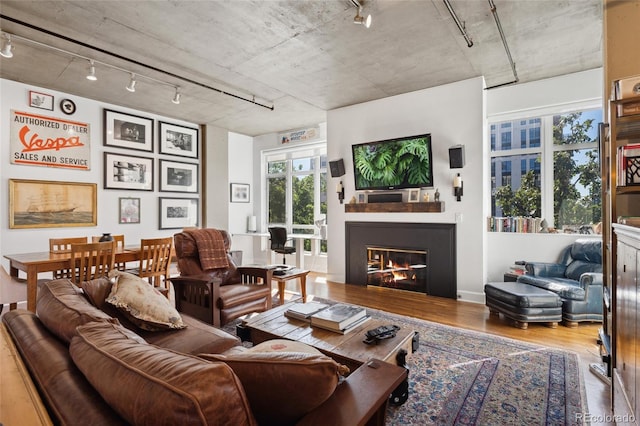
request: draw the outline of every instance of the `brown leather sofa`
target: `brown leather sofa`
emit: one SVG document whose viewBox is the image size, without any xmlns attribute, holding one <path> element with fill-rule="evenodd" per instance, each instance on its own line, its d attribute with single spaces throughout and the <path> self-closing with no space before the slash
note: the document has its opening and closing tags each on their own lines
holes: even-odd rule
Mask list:
<svg viewBox="0 0 640 426">
<path fill-rule="evenodd" d="M 358 369 L 339 383 L 336 377 L 334 386 L 318 405 L 303 413 L 286 410 L 298 408 L 275 403 L 268 406 L 273 412 L 273 422 L 268 411 L 259 413 L 245 391 L 243 373 L 238 377 L 228 363 L 210 361 L 194 354 L 218 354 L 229 357 L 246 350 L 235 336 L 182 314 L 186 328 L 152 332 L 139 329 L 115 308 L 105 302 L 112 283 L 105 278 L 83 283 L 83 291 L 65 279 L 50 281 L 38 291 L 37 314 L 24 310 L 15 310 L 3 315 L 3 324 L 27 369 L 54 423 L 64 425 L 86 424 L 97 425 L 144 424 L 154 425 L 225 424 L 243 425 L 268 424 L 326 424 L 327 420 L 336 425 L 369 424 L 384 424 L 384 414 L 389 393 L 407 376 L 405 369 L 378 361 Z M 323 355 L 298 356 L 294 362 L 287 361 L 287 365 L 301 363 L 308 369 L 319 365 L 331 372 L 337 363 Z M 310 376 L 304 368 L 301 375 L 315 379 L 304 383 L 297 391 L 317 397 L 316 376 Z M 263 399 L 277 396 L 272 385 L 265 383 Z M 251 380 L 267 380 L 263 374 L 250 370 L 248 374 Z"/>
<path fill-rule="evenodd" d="M 230 253 L 231 237 L 226 230 L 218 230 L 222 236 L 224 250 L 228 263 L 227 267 L 207 269 L 203 267 L 196 238 L 200 234 L 206 234 L 211 229 L 189 229 L 174 235 L 174 243 L 180 277 L 170 278 L 175 290 L 176 308 L 182 312 L 213 325 L 219 327 L 243 315 L 254 312 L 262 312 L 271 308 L 271 271 L 263 268 L 236 266 Z"/>
</svg>

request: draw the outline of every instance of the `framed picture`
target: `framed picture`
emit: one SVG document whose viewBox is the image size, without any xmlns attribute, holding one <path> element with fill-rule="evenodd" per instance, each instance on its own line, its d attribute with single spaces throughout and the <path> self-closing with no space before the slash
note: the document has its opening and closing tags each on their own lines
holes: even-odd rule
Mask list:
<svg viewBox="0 0 640 426">
<path fill-rule="evenodd" d="M 198 164 L 170 161 L 160 159 L 160 191 L 169 192 L 183 192 L 198 193 Z"/>
<path fill-rule="evenodd" d="M 151 158 L 105 152 L 104 155 L 104 189 L 121 189 L 136 190 L 153 191 L 153 159 Z"/>
<path fill-rule="evenodd" d="M 169 229 L 189 227 L 198 227 L 198 198 L 173 198 L 159 197 L 159 229 Z"/>
<path fill-rule="evenodd" d="M 408 194 L 408 202 L 419 202 L 420 189 L 419 188 L 415 188 L 413 189 L 409 189 Z"/>
<path fill-rule="evenodd" d="M 365 193 L 361 192 L 362 193 L 358 193 L 358 203 L 363 204 L 361 203 L 366 203 L 366 197 Z"/>
<path fill-rule="evenodd" d="M 140 198 L 130 198 L 121 197 L 119 200 L 119 224 L 140 224 Z"/>
<path fill-rule="evenodd" d="M 162 154 L 167 154 L 198 159 L 198 148 L 199 144 L 198 133 L 198 129 L 168 123 L 159 121 L 159 152 Z"/>
<path fill-rule="evenodd" d="M 230 183 L 230 202 L 241 202 L 246 203 L 250 202 L 250 184 L 234 183 Z"/>
<path fill-rule="evenodd" d="M 93 183 L 79 183 L 35 180 L 9 179 L 9 229 L 34 228 L 69 227 L 97 226 L 97 185 Z"/>
<path fill-rule="evenodd" d="M 53 111 L 54 107 L 54 96 L 38 92 L 33 91 L 29 91 L 29 106 L 31 107 L 43 109 Z"/>
<path fill-rule="evenodd" d="M 104 109 L 104 145 L 144 151 L 153 152 L 153 119 Z"/>
</svg>

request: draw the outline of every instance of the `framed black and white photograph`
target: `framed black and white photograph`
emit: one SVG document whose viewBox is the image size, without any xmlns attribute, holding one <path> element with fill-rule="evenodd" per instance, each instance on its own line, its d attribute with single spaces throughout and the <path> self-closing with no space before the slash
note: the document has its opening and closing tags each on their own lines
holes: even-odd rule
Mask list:
<svg viewBox="0 0 640 426">
<path fill-rule="evenodd" d="M 241 202 L 246 203 L 250 202 L 250 185 L 241 183 L 230 183 L 230 202 Z"/>
<path fill-rule="evenodd" d="M 54 96 L 38 92 L 33 91 L 29 91 L 29 106 L 42 109 L 53 111 L 54 107 Z"/>
<path fill-rule="evenodd" d="M 419 188 L 415 188 L 413 189 L 409 189 L 408 192 L 408 202 L 419 202 L 420 189 Z"/>
<path fill-rule="evenodd" d="M 198 164 L 179 162 L 159 159 L 160 169 L 160 191 L 169 192 L 181 192 L 198 193 Z"/>
<path fill-rule="evenodd" d="M 189 227 L 198 227 L 198 198 L 175 198 L 159 197 L 159 229 L 169 229 Z"/>
<path fill-rule="evenodd" d="M 105 152 L 104 155 L 104 189 L 115 189 L 136 190 L 153 191 L 153 159 L 144 157 Z"/>
<path fill-rule="evenodd" d="M 159 152 L 162 154 L 168 154 L 178 156 L 193 158 L 198 158 L 199 152 L 198 148 L 199 144 L 198 133 L 198 129 L 159 121 Z"/>
<path fill-rule="evenodd" d="M 112 110 L 104 109 L 104 145 L 144 151 L 153 152 L 153 126 L 154 120 L 150 118 L 118 112 Z"/>
<path fill-rule="evenodd" d="M 140 224 L 140 198 L 122 197 L 119 200 L 119 224 Z"/>
</svg>

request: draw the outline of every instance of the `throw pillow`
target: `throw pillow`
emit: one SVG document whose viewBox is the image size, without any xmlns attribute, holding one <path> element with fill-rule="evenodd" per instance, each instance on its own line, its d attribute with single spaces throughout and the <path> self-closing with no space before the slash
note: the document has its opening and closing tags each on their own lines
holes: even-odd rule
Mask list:
<svg viewBox="0 0 640 426">
<path fill-rule="evenodd" d="M 320 405 L 332 395 L 339 381 L 340 376 L 347 373 L 348 369 L 314 348 L 303 343 L 280 339 L 274 339 L 260 344 L 239 353 L 237 347 L 223 354 L 201 354 L 200 357 L 211 360 L 224 362 L 231 367 L 240 380 L 249 400 L 253 413 L 259 424 L 282 425 L 296 423 L 300 418 Z"/>
<path fill-rule="evenodd" d="M 240 382 L 229 367 L 221 363 L 212 363 L 196 357 L 182 354 L 138 341 L 134 333 L 119 325 L 94 323 L 78 327 L 77 334 L 72 340 L 69 351 L 74 363 L 105 401 L 130 424 L 153 425 L 256 425 Z"/>
<path fill-rule="evenodd" d="M 82 294 L 82 290 L 77 287 L 68 279 L 59 279 L 50 281 L 42 285 L 38 292 L 36 307 L 37 314 L 40 320 L 49 331 L 68 344 L 74 335 L 77 326 L 94 321 L 113 322 L 117 323 L 118 321 L 90 304 Z"/>
<path fill-rule="evenodd" d="M 186 327 L 178 311 L 172 306 L 170 301 L 149 283 L 135 275 L 121 271 L 116 270 L 109 272 L 109 277 L 114 280 L 111 291 L 106 301 L 126 313 L 132 322 L 141 329 L 152 331 L 171 329 L 180 329 Z"/>
</svg>

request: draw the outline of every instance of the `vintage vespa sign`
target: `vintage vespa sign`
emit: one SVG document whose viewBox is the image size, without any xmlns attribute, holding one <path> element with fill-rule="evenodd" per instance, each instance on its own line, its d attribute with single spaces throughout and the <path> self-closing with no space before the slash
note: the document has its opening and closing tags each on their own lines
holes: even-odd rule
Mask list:
<svg viewBox="0 0 640 426">
<path fill-rule="evenodd" d="M 10 140 L 11 146 L 11 163 L 18 164 L 85 170 L 90 170 L 90 128 L 89 124 L 12 110 L 11 115 Z"/>
</svg>

